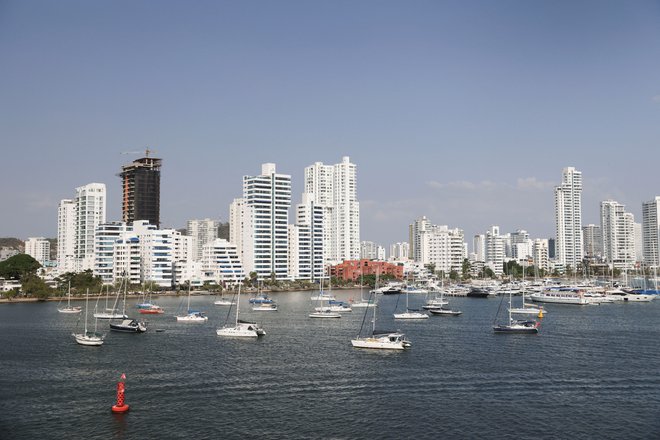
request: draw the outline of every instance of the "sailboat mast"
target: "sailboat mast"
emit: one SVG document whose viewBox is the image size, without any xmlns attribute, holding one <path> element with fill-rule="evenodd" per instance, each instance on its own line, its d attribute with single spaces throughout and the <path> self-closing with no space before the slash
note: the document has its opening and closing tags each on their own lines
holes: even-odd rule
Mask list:
<svg viewBox="0 0 660 440">
<path fill-rule="evenodd" d="M 86 294 L 86 298 L 85 317 L 85 336 L 87 333 L 87 325 L 88 307 L 88 301 L 89 289 L 87 289 Z"/>
<path fill-rule="evenodd" d="M 238 327 L 239 316 L 240 302 L 240 293 L 241 285 L 239 282 L 238 288 L 237 299 L 236 316 L 235 320 L 236 320 L 235 326 Z"/>
</svg>

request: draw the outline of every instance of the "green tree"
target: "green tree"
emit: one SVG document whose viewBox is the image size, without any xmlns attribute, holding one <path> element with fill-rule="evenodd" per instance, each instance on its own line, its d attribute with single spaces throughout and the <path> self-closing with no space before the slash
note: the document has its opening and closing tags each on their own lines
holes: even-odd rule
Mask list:
<svg viewBox="0 0 660 440">
<path fill-rule="evenodd" d="M 34 274 L 26 274 L 21 280 L 22 287 L 22 291 L 28 296 L 36 297 L 41 299 L 45 299 L 49 297 L 53 290 L 45 283 L 43 279 L 38 276 Z"/>
<path fill-rule="evenodd" d="M 455 270 L 451 270 L 449 274 L 449 278 L 454 281 L 455 281 L 459 279 L 459 275 L 457 271 Z"/>
<path fill-rule="evenodd" d="M 18 254 L 0 262 L 0 277 L 7 279 L 21 279 L 24 275 L 35 274 L 36 272 L 42 266 L 34 258 L 26 254 Z"/>
<path fill-rule="evenodd" d="M 470 274 L 471 266 L 470 262 L 467 258 L 463 260 L 461 269 L 462 275 L 462 280 L 466 280 L 470 278 Z"/>
</svg>

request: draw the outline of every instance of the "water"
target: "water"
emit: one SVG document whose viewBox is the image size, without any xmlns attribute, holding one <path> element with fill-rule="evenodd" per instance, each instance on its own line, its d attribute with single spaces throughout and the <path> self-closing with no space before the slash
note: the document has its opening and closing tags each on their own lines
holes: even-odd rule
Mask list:
<svg viewBox="0 0 660 440">
<path fill-rule="evenodd" d="M 167 310 L 165 315 L 141 315 L 150 321 L 147 334 L 109 333 L 103 347 L 78 346 L 70 336 L 79 317 L 58 314 L 56 303 L 0 304 L 0 439 L 33 439 L 242 438 L 511 438 L 660 438 L 660 302 L 582 307 L 550 305 L 539 335 L 496 335 L 490 330 L 500 299 L 450 298 L 451 307 L 465 312 L 459 317 L 432 317 L 424 321 L 392 321 L 396 295 L 382 298 L 377 327 L 402 329 L 413 343 L 413 348 L 402 353 L 353 349 L 349 343 L 361 325 L 364 309 L 357 309 L 340 319 L 309 319 L 311 291 L 273 294 L 281 309 L 277 312 L 252 312 L 243 297 L 244 318 L 257 317 L 269 334 L 258 340 L 222 339 L 214 330 L 223 323 L 228 307 L 213 306 L 214 297 L 193 297 L 191 307 L 207 310 L 210 318 L 206 324 L 177 323 L 173 315 L 182 298 L 160 298 L 157 302 Z M 128 415 L 111 415 L 117 379 L 123 371 L 127 376 L 126 402 L 132 407 Z M 338 300 L 359 296 L 359 292 L 339 291 Z M 410 296 L 411 308 L 423 304 L 422 296 Z"/>
</svg>

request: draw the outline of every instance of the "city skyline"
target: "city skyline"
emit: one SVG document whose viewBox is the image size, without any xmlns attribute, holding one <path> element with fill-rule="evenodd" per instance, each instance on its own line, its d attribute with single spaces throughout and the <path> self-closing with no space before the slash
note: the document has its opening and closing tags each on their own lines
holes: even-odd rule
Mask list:
<svg viewBox="0 0 660 440">
<path fill-rule="evenodd" d="M 291 175 L 293 200 L 303 192 L 303 169 L 316 162 L 334 163 L 346 155 L 356 164 L 362 240 L 388 245 L 407 240 L 408 225 L 416 218 L 427 215 L 435 224 L 464 229 L 466 239 L 497 224 L 503 233 L 524 229 L 533 237 L 554 237 L 553 188 L 559 184 L 561 169 L 572 166 L 583 173 L 582 224 L 599 224 L 600 201 L 612 199 L 622 204 L 641 223 L 642 203 L 656 197 L 660 131 L 660 32 L 655 25 L 660 9 L 656 3 L 613 4 L 556 2 L 536 4 L 514 1 L 505 3 L 417 3 L 372 2 L 305 5 L 297 2 L 250 5 L 203 2 L 196 8 L 160 1 L 154 18 L 153 2 L 132 6 L 130 13 L 120 4 L 41 3 L 36 9 L 17 2 L 3 3 L 0 49 L 6 55 L 0 124 L 6 166 L 0 174 L 1 202 L 7 213 L 0 223 L 0 236 L 56 237 L 58 203 L 79 186 L 98 181 L 107 185 L 107 220 L 121 220 L 120 167 L 139 157 L 120 153 L 153 147 L 155 157 L 162 158 L 161 221 L 164 227 L 184 228 L 188 219 L 210 218 L 228 221 L 230 203 L 240 192 L 240 180 L 262 163 L 276 162 L 279 172 Z"/>
</svg>

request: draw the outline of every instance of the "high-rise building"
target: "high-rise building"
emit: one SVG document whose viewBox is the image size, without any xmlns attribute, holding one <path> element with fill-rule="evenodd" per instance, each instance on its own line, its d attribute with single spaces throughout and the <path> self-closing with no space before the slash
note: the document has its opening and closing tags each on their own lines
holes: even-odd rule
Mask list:
<svg viewBox="0 0 660 440">
<path fill-rule="evenodd" d="M 360 259 L 365 259 L 374 260 L 378 259 L 377 251 L 378 245 L 371 241 L 362 241 L 361 244 Z"/>
<path fill-rule="evenodd" d="M 503 272 L 503 265 L 505 258 L 505 238 L 501 236 L 499 226 L 493 226 L 485 233 L 485 264 L 497 275 L 501 275 Z"/>
<path fill-rule="evenodd" d="M 59 202 L 58 210 L 57 261 L 57 272 L 60 274 L 76 271 L 75 256 L 75 246 L 76 242 L 75 238 L 76 230 L 76 212 L 75 201 L 70 199 L 64 199 Z"/>
<path fill-rule="evenodd" d="M 429 220 L 424 215 L 420 218 L 416 219 L 413 223 L 409 225 L 410 258 L 414 261 L 420 263 L 422 262 L 422 258 L 421 243 L 422 233 L 428 229 L 431 226 Z"/>
<path fill-rule="evenodd" d="M 45 266 L 50 259 L 50 242 L 46 238 L 42 237 L 29 237 L 25 242 L 25 253 L 33 258 L 43 266 Z"/>
<path fill-rule="evenodd" d="M 75 241 L 75 257 L 78 271 L 93 270 L 95 261 L 94 246 L 95 248 L 95 232 L 98 225 L 106 222 L 106 188 L 105 184 L 99 183 L 91 183 L 86 185 L 76 188 L 75 209 L 76 220 Z"/>
<path fill-rule="evenodd" d="M 405 261 L 409 259 L 410 255 L 410 244 L 407 242 L 398 242 L 390 245 L 390 259 L 395 260 L 401 261 Z"/>
<path fill-rule="evenodd" d="M 660 264 L 659 256 L 660 216 L 660 196 L 656 196 L 655 198 L 642 204 L 642 243 L 644 259 L 644 263 L 648 266 L 656 267 Z"/>
<path fill-rule="evenodd" d="M 149 157 L 150 150 L 147 150 L 145 157 L 138 159 L 127 165 L 122 166 L 122 170 L 119 175 L 122 179 L 122 190 L 123 194 L 122 205 L 123 221 L 127 223 L 132 223 L 137 220 L 145 220 L 158 228 L 160 224 L 160 172 L 162 160 L 157 158 Z"/>
<path fill-rule="evenodd" d="M 642 227 L 642 223 L 634 223 L 635 246 L 635 262 L 643 262 L 643 246 Z"/>
<path fill-rule="evenodd" d="M 276 279 L 289 279 L 288 268 L 289 264 L 288 253 L 289 248 L 288 235 L 288 214 L 291 203 L 291 176 L 276 173 L 276 165 L 272 163 L 262 164 L 262 172 L 258 176 L 243 176 L 243 198 L 235 200 L 230 208 L 230 237 L 234 240 L 246 273 L 256 272 L 259 279 L 267 279 L 274 275 Z"/>
<path fill-rule="evenodd" d="M 476 234 L 473 238 L 473 250 L 475 257 L 475 261 L 486 262 L 485 234 Z"/>
<path fill-rule="evenodd" d="M 113 284 L 115 280 L 115 246 L 118 240 L 124 239 L 127 233 L 132 232 L 132 227 L 123 222 L 109 222 L 98 225 L 95 231 L 95 262 L 93 271 L 94 275 L 100 277 L 105 285 Z M 126 277 L 130 278 L 130 271 L 127 269 Z"/>
<path fill-rule="evenodd" d="M 223 239 L 217 238 L 203 245 L 202 267 L 204 280 L 213 282 L 219 285 L 234 285 L 243 281 L 246 275 L 239 257 L 236 246 Z"/>
<path fill-rule="evenodd" d="M 555 188 L 555 209 L 556 231 L 556 258 L 560 264 L 576 269 L 581 260 L 583 255 L 582 236 L 582 208 L 581 204 L 582 184 L 582 173 L 571 166 L 563 169 L 561 184 Z"/>
<path fill-rule="evenodd" d="M 317 205 L 312 194 L 302 193 L 302 203 L 296 206 L 296 225 L 289 225 L 289 274 L 292 279 L 302 279 L 314 281 L 325 278 L 324 237 L 324 207 Z"/>
<path fill-rule="evenodd" d="M 535 239 L 533 246 L 533 256 L 534 266 L 538 268 L 538 269 L 549 270 L 548 239 Z"/>
<path fill-rule="evenodd" d="M 601 226 L 603 245 L 603 254 L 605 261 L 613 267 L 621 269 L 630 269 L 634 268 L 635 258 L 634 219 L 633 214 L 625 212 L 625 206 L 613 200 L 601 201 Z"/>
<path fill-rule="evenodd" d="M 192 237 L 192 256 L 195 261 L 200 261 L 202 258 L 204 245 L 213 241 L 217 238 L 218 232 L 219 222 L 208 218 L 201 220 L 194 219 L 187 222 L 187 235 Z"/>
<path fill-rule="evenodd" d="M 596 260 L 597 261 L 602 260 L 603 254 L 603 236 L 601 227 L 593 224 L 582 226 L 583 244 L 583 252 L 584 256 L 592 260 Z"/>
<path fill-rule="evenodd" d="M 324 207 L 324 253 L 327 262 L 338 262 L 346 260 L 359 258 L 360 250 L 360 226 L 359 203 L 357 199 L 357 189 L 356 166 L 350 162 L 350 157 L 342 157 L 342 162 L 332 166 L 317 162 L 305 169 L 305 180 L 304 184 L 305 192 L 313 195 L 317 205 Z"/>
</svg>

